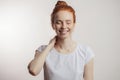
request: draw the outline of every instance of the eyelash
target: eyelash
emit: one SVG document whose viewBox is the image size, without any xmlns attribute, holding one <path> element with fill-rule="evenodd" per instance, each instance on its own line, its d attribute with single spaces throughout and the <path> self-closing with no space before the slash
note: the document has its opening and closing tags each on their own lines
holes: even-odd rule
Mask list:
<svg viewBox="0 0 120 80">
<path fill-rule="evenodd" d="M 56 24 L 61 24 L 61 22 L 56 22 Z M 66 24 L 70 25 L 72 23 L 68 22 Z"/>
<path fill-rule="evenodd" d="M 67 23 L 68 25 L 72 23 Z"/>
<path fill-rule="evenodd" d="M 56 22 L 56 24 L 60 24 L 62 22 Z"/>
</svg>

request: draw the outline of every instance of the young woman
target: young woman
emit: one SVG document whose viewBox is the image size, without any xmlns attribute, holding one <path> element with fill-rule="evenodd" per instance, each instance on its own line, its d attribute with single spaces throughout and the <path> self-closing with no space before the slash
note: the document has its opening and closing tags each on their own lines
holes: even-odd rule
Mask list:
<svg viewBox="0 0 120 80">
<path fill-rule="evenodd" d="M 64 1 L 58 1 L 54 8 L 52 13 L 51 16 L 51 22 L 53 30 L 55 30 L 55 31 L 57 35 L 52 39 L 51 40 L 48 45 L 41 45 L 36 51 L 36 53 L 34 59 L 29 63 L 28 68 L 29 72 L 33 75 L 36 76 L 42 69 L 43 67 L 44 71 L 44 76 L 45 80 L 84 80 L 93 80 L 93 61 L 94 55 L 92 51 L 89 47 L 78 44 L 72 39 L 71 35 L 75 27 L 76 18 L 74 9 L 70 6 Z"/>
</svg>

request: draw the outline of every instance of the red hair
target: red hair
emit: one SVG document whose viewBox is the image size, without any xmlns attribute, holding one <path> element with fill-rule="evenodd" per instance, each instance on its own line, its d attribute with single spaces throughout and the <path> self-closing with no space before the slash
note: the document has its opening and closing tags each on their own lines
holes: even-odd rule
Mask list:
<svg viewBox="0 0 120 80">
<path fill-rule="evenodd" d="M 71 6 L 67 5 L 68 4 L 64 1 L 58 1 L 56 4 L 54 9 L 53 10 L 53 11 L 51 15 L 51 22 L 53 25 L 54 21 L 54 20 L 56 13 L 62 10 L 64 11 L 68 11 L 72 13 L 73 15 L 73 20 L 74 18 L 73 22 L 75 23 L 76 22 L 76 18 L 75 11 Z"/>
</svg>

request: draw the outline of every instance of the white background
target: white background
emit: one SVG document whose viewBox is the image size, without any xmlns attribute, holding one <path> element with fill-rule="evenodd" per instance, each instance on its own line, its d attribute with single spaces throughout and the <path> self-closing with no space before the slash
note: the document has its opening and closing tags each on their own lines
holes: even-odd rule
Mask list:
<svg viewBox="0 0 120 80">
<path fill-rule="evenodd" d="M 34 52 L 36 48 L 43 44 L 48 44 L 49 41 L 55 34 L 51 27 L 50 20 L 50 15 L 54 6 L 55 5 L 57 0 L 0 0 L 0 80 L 43 80 L 43 76 L 42 73 L 35 77 L 30 75 L 28 72 L 27 67 L 28 63 L 32 60 L 34 56 Z M 76 28 L 73 34 L 73 38 L 78 42 L 85 45 L 89 45 L 91 47 L 95 54 L 95 80 L 120 80 L 120 27 L 120 0 L 67 0 L 67 3 L 71 5 L 76 11 L 77 20 L 76 24 Z"/>
</svg>

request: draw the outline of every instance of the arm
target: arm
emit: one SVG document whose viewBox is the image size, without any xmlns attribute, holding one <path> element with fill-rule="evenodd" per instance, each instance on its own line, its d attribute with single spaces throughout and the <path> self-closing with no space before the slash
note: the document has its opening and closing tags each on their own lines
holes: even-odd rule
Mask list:
<svg viewBox="0 0 120 80">
<path fill-rule="evenodd" d="M 85 65 L 84 74 L 84 80 L 94 80 L 94 59 L 92 59 Z"/>
<path fill-rule="evenodd" d="M 40 71 L 41 71 L 45 61 L 46 57 L 51 49 L 53 48 L 56 40 L 57 39 L 53 38 L 48 45 L 42 52 L 36 51 L 34 59 L 29 63 L 28 67 L 29 73 L 33 75 L 34 76 L 38 75 Z"/>
</svg>

